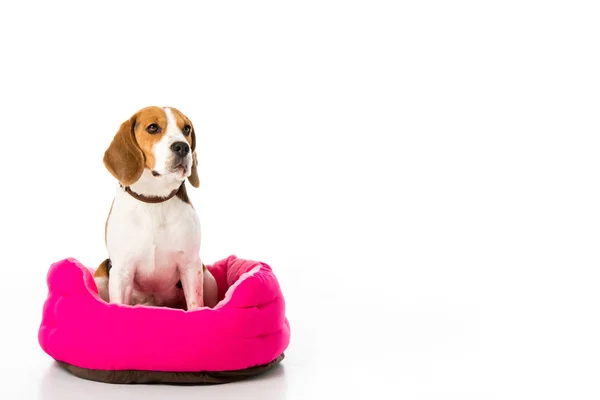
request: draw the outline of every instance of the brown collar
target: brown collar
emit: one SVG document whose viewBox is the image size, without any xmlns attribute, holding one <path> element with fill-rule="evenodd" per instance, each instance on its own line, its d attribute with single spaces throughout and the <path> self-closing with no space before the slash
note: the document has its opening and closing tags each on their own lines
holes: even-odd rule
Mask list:
<svg viewBox="0 0 600 400">
<path fill-rule="evenodd" d="M 149 203 L 161 203 L 166 201 L 174 197 L 178 192 L 181 188 L 181 186 L 175 189 L 166 197 L 152 196 L 148 196 L 136 193 L 131 190 L 129 186 L 125 187 L 126 192 L 136 199 L 142 202 Z"/>
</svg>

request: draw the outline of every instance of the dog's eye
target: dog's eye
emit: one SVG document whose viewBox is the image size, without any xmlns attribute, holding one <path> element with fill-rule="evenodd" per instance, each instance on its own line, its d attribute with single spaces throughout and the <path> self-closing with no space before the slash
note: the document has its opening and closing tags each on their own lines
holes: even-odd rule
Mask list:
<svg viewBox="0 0 600 400">
<path fill-rule="evenodd" d="M 151 134 L 153 134 L 160 133 L 161 129 L 160 128 L 157 124 L 153 123 L 154 124 L 150 124 L 146 129 L 147 132 Z"/>
<path fill-rule="evenodd" d="M 188 136 L 190 134 L 191 130 L 191 126 L 189 125 L 185 125 L 182 131 L 185 136 Z"/>
</svg>

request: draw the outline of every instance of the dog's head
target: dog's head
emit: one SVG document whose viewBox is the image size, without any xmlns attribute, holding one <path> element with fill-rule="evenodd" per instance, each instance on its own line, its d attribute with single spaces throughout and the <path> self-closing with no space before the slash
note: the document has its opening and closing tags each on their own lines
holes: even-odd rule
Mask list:
<svg viewBox="0 0 600 400">
<path fill-rule="evenodd" d="M 175 108 L 150 106 L 137 111 L 128 121 L 123 122 L 104 155 L 104 164 L 110 173 L 124 186 L 130 186 L 139 179 L 146 167 L 156 176 L 170 176 L 183 182 L 187 178 L 192 186 L 199 187 L 199 180 L 197 172 L 196 145 L 196 137 L 192 122 L 185 115 Z"/>
</svg>

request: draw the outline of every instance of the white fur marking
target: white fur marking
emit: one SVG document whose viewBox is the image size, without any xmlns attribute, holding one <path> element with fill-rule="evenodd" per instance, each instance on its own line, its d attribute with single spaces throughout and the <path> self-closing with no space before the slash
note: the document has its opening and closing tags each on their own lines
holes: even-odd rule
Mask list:
<svg viewBox="0 0 600 400">
<path fill-rule="evenodd" d="M 155 145 L 153 150 L 155 158 L 155 171 L 162 175 L 172 174 L 180 181 L 184 181 L 191 173 L 192 157 L 191 150 L 188 154 L 185 161 L 186 167 L 185 175 L 179 172 L 174 173 L 169 170 L 169 165 L 174 155 L 174 154 L 170 147 L 174 142 L 183 142 L 187 143 L 186 137 L 183 134 L 178 126 L 174 115 L 171 109 L 167 107 L 164 109 L 167 120 L 167 124 L 164 135 Z"/>
</svg>

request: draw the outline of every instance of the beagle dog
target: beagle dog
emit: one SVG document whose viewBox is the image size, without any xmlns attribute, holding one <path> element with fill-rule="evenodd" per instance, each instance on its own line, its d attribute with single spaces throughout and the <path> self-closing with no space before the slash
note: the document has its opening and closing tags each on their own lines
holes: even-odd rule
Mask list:
<svg viewBox="0 0 600 400">
<path fill-rule="evenodd" d="M 218 291 L 215 279 L 202 262 L 199 255 L 201 238 L 199 218 L 187 195 L 185 184 L 186 178 L 194 188 L 200 187 L 197 169 L 195 129 L 189 118 L 175 108 L 151 106 L 140 110 L 122 124 L 105 152 L 103 160 L 105 167 L 118 181 L 116 192 L 105 226 L 105 243 L 108 253 L 108 259 L 101 263 L 93 275 L 102 299 L 111 303 L 125 305 L 137 304 L 178 308 L 190 310 L 204 306 L 213 307 L 217 304 Z"/>
</svg>

